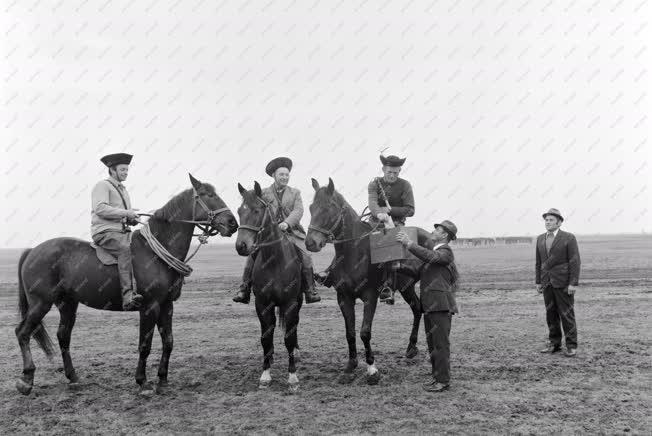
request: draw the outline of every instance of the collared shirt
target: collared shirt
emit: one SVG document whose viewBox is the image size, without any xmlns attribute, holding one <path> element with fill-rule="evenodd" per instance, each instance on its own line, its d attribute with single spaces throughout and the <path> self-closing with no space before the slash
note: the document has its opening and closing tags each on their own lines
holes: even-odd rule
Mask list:
<svg viewBox="0 0 652 436">
<path fill-rule="evenodd" d="M 554 236 L 553 235 L 553 239 L 554 239 L 559 231 L 559 228 L 556 229 L 556 230 L 552 232 Z M 547 231 L 546 234 L 547 235 L 551 232 Z"/>
<path fill-rule="evenodd" d="M 122 231 L 122 226 L 121 219 L 127 216 L 127 209 L 131 209 L 130 197 L 124 185 L 113 178 L 108 178 L 98 182 L 94 187 L 92 191 L 92 203 L 91 236 L 108 230 L 113 231 Z M 127 208 L 126 210 L 118 189 L 124 198 Z"/>
<path fill-rule="evenodd" d="M 447 243 L 440 243 L 438 244 L 433 247 L 433 251 L 438 249 L 440 247 L 446 244 Z"/>
</svg>

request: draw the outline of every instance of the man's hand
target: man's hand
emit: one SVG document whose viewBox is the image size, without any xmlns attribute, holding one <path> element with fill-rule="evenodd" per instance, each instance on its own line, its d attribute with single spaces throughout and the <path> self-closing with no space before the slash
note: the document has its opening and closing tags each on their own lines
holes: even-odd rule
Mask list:
<svg viewBox="0 0 652 436">
<path fill-rule="evenodd" d="M 402 245 L 407 246 L 411 244 L 413 242 L 409 237 L 404 231 L 399 231 L 396 236 L 396 240 L 400 242 Z"/>
<path fill-rule="evenodd" d="M 136 220 L 140 217 L 139 216 L 136 211 L 139 209 L 128 209 L 126 213 L 128 214 L 126 216 L 128 220 Z"/>
<path fill-rule="evenodd" d="M 570 285 L 567 287 L 567 291 L 568 295 L 573 296 L 575 293 L 577 288 L 575 287 L 577 286 Z"/>
<path fill-rule="evenodd" d="M 279 225 L 280 230 L 285 231 L 289 228 L 289 225 L 285 222 L 281 222 Z"/>
<path fill-rule="evenodd" d="M 540 285 L 536 285 L 537 292 L 539 293 L 543 293 L 544 288 L 543 286 L 539 284 Z"/>
<path fill-rule="evenodd" d="M 377 219 L 382 222 L 387 222 L 389 219 L 389 215 L 386 213 L 380 212 L 382 213 L 378 213 L 376 216 Z"/>
</svg>

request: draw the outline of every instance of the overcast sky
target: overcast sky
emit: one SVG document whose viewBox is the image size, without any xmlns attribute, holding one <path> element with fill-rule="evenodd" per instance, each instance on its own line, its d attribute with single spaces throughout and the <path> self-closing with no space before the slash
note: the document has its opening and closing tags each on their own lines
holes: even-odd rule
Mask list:
<svg viewBox="0 0 652 436">
<path fill-rule="evenodd" d="M 144 210 L 160 207 L 174 194 L 191 186 L 186 173 L 213 184 L 234 212 L 240 203 L 237 182 L 251 188 L 254 180 L 269 184 L 264 165 L 274 156 L 287 155 L 295 161 L 290 184 L 302 190 L 308 226 L 312 176 L 324 184 L 332 176 L 336 187 L 360 211 L 366 203 L 366 184 L 380 173 L 379 151 L 408 158 L 401 175 L 413 184 L 417 213 L 407 223 L 429 228 L 435 220 L 451 219 L 458 225 L 460 237 L 533 234 L 543 231 L 542 211 L 555 206 L 567 217 L 563 228 L 576 233 L 652 232 L 652 156 L 650 140 L 650 4 L 643 1 L 413 1 L 405 2 L 249 1 L 168 1 L 140 2 L 107 0 L 99 2 L 9 2 L 0 12 L 2 39 L 1 169 L 4 200 L 0 247 L 30 247 L 45 239 L 62 235 L 89 238 L 91 187 L 107 173 L 98 158 L 113 151 L 135 154 L 127 185 L 134 206 Z"/>
</svg>

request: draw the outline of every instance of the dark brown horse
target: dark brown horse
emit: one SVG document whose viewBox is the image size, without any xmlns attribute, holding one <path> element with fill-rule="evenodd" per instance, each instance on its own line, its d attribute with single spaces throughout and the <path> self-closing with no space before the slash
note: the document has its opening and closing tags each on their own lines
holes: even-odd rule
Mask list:
<svg viewBox="0 0 652 436">
<path fill-rule="evenodd" d="M 374 357 L 370 343 L 373 320 L 382 283 L 382 271 L 378 265 L 371 265 L 369 235 L 372 230 L 371 225 L 363 221 L 355 211 L 335 189 L 330 177 L 328 187 L 320 187 L 316 180 L 312 178 L 312 184 L 315 190 L 314 200 L 310 206 L 311 220 L 305 243 L 308 251 L 319 252 L 329 241 L 334 243 L 336 256 L 332 273 L 334 286 L 337 292 L 338 303 L 345 321 L 346 334 L 349 350 L 349 360 L 345 370 L 349 374 L 358 366 L 355 332 L 355 300 L 362 299 L 364 306 L 363 318 L 360 335 L 365 347 L 367 365 L 367 383 L 376 384 L 380 377 L 374 362 Z M 414 288 L 415 279 L 398 274 L 398 287 L 404 299 L 411 307 L 413 314 L 413 325 L 405 357 L 412 358 L 418 354 L 417 342 L 421 311 L 419 301 Z M 416 270 L 419 266 L 417 261 L 404 262 L 404 267 Z"/>
<path fill-rule="evenodd" d="M 19 307 L 22 320 L 15 330 L 23 358 L 23 375 L 16 383 L 17 390 L 26 395 L 32 391 L 35 368 L 30 349 L 30 338 L 32 334 L 48 356 L 53 355 L 53 347 L 42 321 L 54 303 L 61 314 L 57 335 L 63 359 L 65 376 L 74 384 L 79 380 L 72 363 L 69 351 L 71 335 L 79 303 L 101 310 L 122 311 L 121 292 L 116 265 L 104 266 L 88 242 L 74 238 L 62 237 L 48 240 L 22 254 L 19 263 Z M 137 289 L 144 297 L 140 312 L 139 358 L 135 377 L 143 392 L 151 392 L 151 386 L 146 381 L 146 362 L 150 352 L 154 330 L 157 325 L 162 341 L 162 354 L 158 369 L 159 385 L 164 386 L 167 382 L 169 358 L 173 347 L 172 325 L 173 303 L 180 294 L 184 278 L 164 262 L 154 253 L 139 231 L 135 230 L 131 243 L 132 258 Z M 232 235 L 237 229 L 235 218 L 211 185 L 199 182 L 190 175 L 193 188 L 179 193 L 149 219 L 150 232 L 176 259 L 185 260 L 196 224 L 210 234 Z"/>
<path fill-rule="evenodd" d="M 299 313 L 303 302 L 301 269 L 302 265 L 300 256 L 294 244 L 279 228 L 269 204 L 263 199 L 260 185 L 255 181 L 254 190 L 248 191 L 238 183 L 238 188 L 243 198 L 242 204 L 238 210 L 240 221 L 236 246 L 237 253 L 242 256 L 255 255 L 255 259 L 252 272 L 252 290 L 255 296 L 255 305 L 261 328 L 261 343 L 264 351 L 263 372 L 259 381 L 259 388 L 267 388 L 271 382 L 270 367 L 273 361 L 274 345 L 274 333 L 276 322 L 275 308 L 278 308 L 279 324 L 285 331 L 285 345 L 289 355 L 288 380 L 290 391 L 297 391 L 299 382 L 296 374 L 295 351 L 297 347 L 297 331 L 299 320 Z"/>
</svg>

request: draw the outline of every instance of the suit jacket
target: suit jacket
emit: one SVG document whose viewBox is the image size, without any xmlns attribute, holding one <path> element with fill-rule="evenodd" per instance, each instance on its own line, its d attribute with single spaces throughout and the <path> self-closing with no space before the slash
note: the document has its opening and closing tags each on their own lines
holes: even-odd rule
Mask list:
<svg viewBox="0 0 652 436">
<path fill-rule="evenodd" d="M 303 205 L 300 190 L 287 185 L 281 198 L 280 211 L 283 218 L 278 222 L 286 222 L 289 226 L 291 233 L 301 239 L 305 239 L 306 235 L 305 231 L 301 225 L 300 221 L 303 215 Z M 263 189 L 262 194 L 263 199 L 271 205 L 275 218 L 279 218 L 279 205 L 278 198 L 275 192 L 275 185 L 274 184 Z"/>
<path fill-rule="evenodd" d="M 548 254 L 546 248 L 546 232 L 538 237 L 536 246 L 535 279 L 535 284 L 551 285 L 556 288 L 564 288 L 570 285 L 578 285 L 580 269 L 580 257 L 577 242 L 575 236 L 571 233 L 559 230 L 551 245 L 550 253 Z"/>
<path fill-rule="evenodd" d="M 422 310 L 424 313 L 433 312 L 446 312 L 457 313 L 458 311 L 454 295 L 455 288 L 452 282 L 453 275 L 450 269 L 454 267 L 454 256 L 452 250 L 448 244 L 444 244 L 435 250 L 433 250 L 435 244 L 431 239 L 427 239 L 422 247 L 415 243 L 409 246 L 409 251 L 424 262 L 420 275 L 421 285 L 421 293 L 420 297 Z"/>
</svg>

